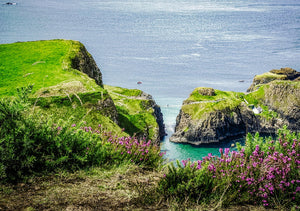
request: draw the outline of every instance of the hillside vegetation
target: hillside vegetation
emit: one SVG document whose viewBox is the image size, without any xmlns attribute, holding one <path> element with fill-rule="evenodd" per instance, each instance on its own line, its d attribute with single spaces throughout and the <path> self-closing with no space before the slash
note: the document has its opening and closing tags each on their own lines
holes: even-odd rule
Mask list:
<svg viewBox="0 0 300 211">
<path fill-rule="evenodd" d="M 143 93 L 139 90 L 135 90 L 123 89 L 127 92 L 122 91 L 123 101 L 121 106 L 119 101 L 117 107 L 107 90 L 103 88 L 102 76 L 100 71 L 92 57 L 81 43 L 77 41 L 67 40 L 48 40 L 44 41 L 24 42 L 0 45 L 0 57 L 2 58 L 0 62 L 0 97 L 14 97 L 18 94 L 17 89 L 23 93 L 26 89 L 32 105 L 30 113 L 39 112 L 41 118 L 47 119 L 51 118 L 55 123 L 61 119 L 71 119 L 75 125 L 84 122 L 89 126 L 96 127 L 100 124 L 106 130 L 121 135 L 135 135 L 144 136 L 145 140 L 149 138 L 159 143 L 160 139 L 158 125 L 154 112 L 150 110 L 149 104 L 155 104 L 155 102 L 145 98 L 143 101 L 143 106 L 139 106 L 140 100 L 136 100 L 132 98 L 132 92 Z M 135 113 L 129 113 L 125 110 L 135 104 Z M 108 86 L 110 90 L 118 89 Z M 115 97 L 114 100 L 121 100 Z M 124 88 L 117 88 L 120 90 Z"/>
</svg>

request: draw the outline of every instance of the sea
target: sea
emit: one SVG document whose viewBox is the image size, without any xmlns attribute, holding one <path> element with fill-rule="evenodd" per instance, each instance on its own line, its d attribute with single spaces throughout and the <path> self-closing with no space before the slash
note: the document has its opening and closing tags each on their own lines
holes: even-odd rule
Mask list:
<svg viewBox="0 0 300 211">
<path fill-rule="evenodd" d="M 0 0 L 0 43 L 53 39 L 68 39 L 77 40 L 83 43 L 94 58 L 102 73 L 104 83 L 109 85 L 140 89 L 152 95 L 155 101 L 161 106 L 168 135 L 161 143 L 161 148 L 168 160 L 185 159 L 198 160 L 210 153 L 218 154 L 219 147 L 231 147 L 232 141 L 221 145 L 197 147 L 184 144 L 177 144 L 169 142 L 169 138 L 174 131 L 176 117 L 183 102 L 196 87 L 210 87 L 226 91 L 234 91 L 245 92 L 252 82 L 254 76 L 271 70 L 283 67 L 290 67 L 300 71 L 300 0 L 294 0 L 126 0 L 41 0 Z"/>
</svg>

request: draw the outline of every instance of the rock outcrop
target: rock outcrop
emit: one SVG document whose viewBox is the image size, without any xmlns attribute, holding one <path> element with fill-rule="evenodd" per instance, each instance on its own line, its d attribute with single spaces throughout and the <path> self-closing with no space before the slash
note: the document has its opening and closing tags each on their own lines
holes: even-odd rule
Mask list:
<svg viewBox="0 0 300 211">
<path fill-rule="evenodd" d="M 150 103 L 150 107 L 154 110 L 153 115 L 156 120 L 157 126 L 159 126 L 155 128 L 156 132 L 155 131 L 155 135 L 153 138 L 154 142 L 158 145 L 160 145 L 160 141 L 163 139 L 166 134 L 164 122 L 163 118 L 163 114 L 162 114 L 160 106 L 156 104 L 157 103 L 153 100 L 152 96 L 143 92 L 146 97 L 147 101 L 148 99 Z M 145 135 L 147 135 L 146 133 Z"/>
<path fill-rule="evenodd" d="M 300 79 L 300 72 L 288 67 L 284 67 L 286 68 L 276 69 L 274 69 L 268 72 L 261 75 L 256 75 L 253 80 L 253 82 L 249 88 L 248 88 L 247 92 L 251 92 L 257 90 L 261 85 L 266 84 L 272 81 L 277 80 L 284 80 L 299 81 Z"/>
<path fill-rule="evenodd" d="M 160 108 L 153 99 L 152 96 L 140 90 L 134 89 L 129 89 L 118 87 L 104 85 L 105 89 L 109 92 L 117 108 L 118 112 L 120 126 L 124 128 L 127 133 L 140 139 L 150 139 L 154 143 L 158 145 L 165 135 L 165 128 L 163 120 L 163 115 Z"/>
<path fill-rule="evenodd" d="M 271 74 L 278 74 L 283 71 L 284 79 L 280 80 L 271 80 L 267 84 L 266 80 L 255 85 L 260 87 L 257 90 L 247 94 L 243 93 L 225 92 L 208 88 L 198 88 L 193 91 L 188 99 L 184 101 L 183 105 L 177 118 L 175 132 L 170 139 L 170 141 L 180 143 L 189 143 L 195 145 L 223 142 L 227 139 L 246 135 L 248 132 L 253 133 L 257 132 L 269 134 L 274 134 L 277 130 L 285 125 L 292 131 L 300 131 L 300 83 L 295 80 L 298 76 L 298 72 L 291 69 L 288 72 L 286 68 L 277 71 L 273 70 Z M 261 108 L 260 112 L 257 108 Z M 259 112 L 253 112 L 258 110 Z"/>
<path fill-rule="evenodd" d="M 99 86 L 103 87 L 102 75 L 95 61 L 88 51 L 86 49 L 84 45 L 80 43 L 80 48 L 79 50 L 71 60 L 71 65 L 73 69 L 76 69 L 86 74 L 90 77 L 94 79 Z"/>
</svg>

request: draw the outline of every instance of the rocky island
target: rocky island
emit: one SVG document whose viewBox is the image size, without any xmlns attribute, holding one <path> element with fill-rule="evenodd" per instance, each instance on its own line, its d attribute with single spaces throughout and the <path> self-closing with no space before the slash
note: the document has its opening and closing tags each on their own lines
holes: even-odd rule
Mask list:
<svg viewBox="0 0 300 211">
<path fill-rule="evenodd" d="M 245 136 L 248 132 L 252 133 L 256 132 L 270 134 L 274 134 L 277 130 L 285 125 L 292 131 L 300 131 L 300 73 L 290 68 L 282 68 L 278 70 L 273 70 L 264 74 L 255 76 L 254 80 L 247 93 L 232 92 L 228 91 L 227 92 L 204 87 L 196 88 L 190 95 L 188 99 L 184 101 L 182 107 L 178 116 L 177 115 L 175 132 L 170 139 L 170 141 L 180 143 L 187 143 L 197 145 L 222 142 L 227 139 L 232 139 L 235 137 Z"/>
</svg>

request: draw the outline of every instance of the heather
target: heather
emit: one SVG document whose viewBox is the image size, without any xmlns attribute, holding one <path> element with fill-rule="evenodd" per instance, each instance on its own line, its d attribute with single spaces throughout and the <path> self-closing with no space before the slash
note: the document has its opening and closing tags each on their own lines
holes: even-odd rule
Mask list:
<svg viewBox="0 0 300 211">
<path fill-rule="evenodd" d="M 53 122 L 51 118 L 47 119 L 39 119 L 39 113 L 30 114 L 29 104 L 26 102 L 26 98 L 14 99 L 0 99 L 0 177 L 2 182 L 16 182 L 26 180 L 33 176 L 39 176 L 55 172 L 66 171 L 74 171 L 94 166 L 111 167 L 130 163 L 152 169 L 157 168 L 162 161 L 162 155 L 158 147 L 146 140 L 138 140 L 134 137 L 119 137 L 111 132 L 105 131 L 100 124 L 95 128 L 90 127 L 83 122 L 77 125 L 72 122 L 72 118 L 64 121 Z"/>
<path fill-rule="evenodd" d="M 168 172 L 159 183 L 159 190 L 166 198 L 170 198 L 178 202 L 183 203 L 190 202 L 200 204 L 213 204 L 217 207 L 225 207 L 230 205 L 249 204 L 263 206 L 267 208 L 299 208 L 300 193 L 300 135 L 290 132 L 285 128 L 278 131 L 277 138 L 262 138 L 257 134 L 253 136 L 248 134 L 245 146 L 237 146 L 238 150 L 220 149 L 220 156 L 213 156 L 210 154 L 198 161 L 193 163 L 187 160 L 181 162 L 177 161 L 177 166 L 171 164 L 168 168 Z"/>
</svg>

